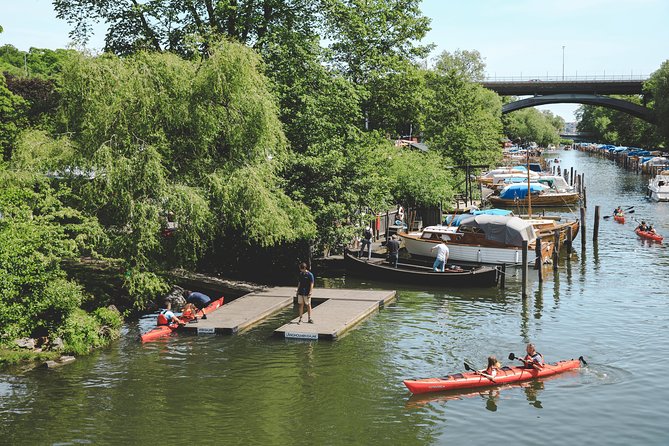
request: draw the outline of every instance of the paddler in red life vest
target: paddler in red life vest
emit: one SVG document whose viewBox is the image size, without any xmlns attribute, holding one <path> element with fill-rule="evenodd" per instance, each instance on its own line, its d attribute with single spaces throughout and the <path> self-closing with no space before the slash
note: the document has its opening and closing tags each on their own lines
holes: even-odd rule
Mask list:
<svg viewBox="0 0 669 446">
<path fill-rule="evenodd" d="M 171 307 L 171 302 L 166 300 L 165 305 L 165 309 L 161 310 L 159 314 L 157 320 L 157 324 L 160 325 L 178 324 L 182 324 L 182 321 L 172 312 Z"/>
<path fill-rule="evenodd" d="M 532 368 L 539 369 L 543 368 L 544 364 L 544 359 L 542 354 L 536 351 L 534 344 L 528 343 L 526 349 L 527 353 L 523 360 L 526 368 Z"/>
</svg>

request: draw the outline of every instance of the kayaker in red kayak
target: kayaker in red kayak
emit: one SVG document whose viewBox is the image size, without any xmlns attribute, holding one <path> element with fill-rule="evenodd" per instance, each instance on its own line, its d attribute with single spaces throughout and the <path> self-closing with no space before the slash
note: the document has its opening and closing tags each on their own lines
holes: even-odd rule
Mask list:
<svg viewBox="0 0 669 446">
<path fill-rule="evenodd" d="M 544 359 L 542 354 L 536 351 L 534 344 L 528 342 L 526 349 L 527 355 L 522 359 L 525 364 L 526 368 L 534 368 L 538 370 L 544 367 Z"/>
<path fill-rule="evenodd" d="M 171 307 L 171 302 L 166 300 L 165 305 L 166 308 L 160 311 L 157 318 L 157 325 L 182 324 L 182 321 L 172 312 Z"/>
<path fill-rule="evenodd" d="M 648 231 L 648 227 L 646 224 L 646 222 L 642 220 L 641 222 L 636 229 L 637 230 L 642 232 L 646 232 Z"/>
<path fill-rule="evenodd" d="M 498 369 L 500 369 L 501 365 L 495 355 L 488 356 L 488 364 L 486 369 L 479 371 L 481 375 L 493 381 L 497 373 Z"/>
</svg>

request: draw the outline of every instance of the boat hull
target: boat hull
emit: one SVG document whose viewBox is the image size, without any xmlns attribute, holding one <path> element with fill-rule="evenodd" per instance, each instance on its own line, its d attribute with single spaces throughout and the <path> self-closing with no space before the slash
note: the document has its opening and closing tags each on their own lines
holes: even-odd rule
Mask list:
<svg viewBox="0 0 669 446">
<path fill-rule="evenodd" d="M 413 380 L 405 380 L 403 384 L 414 394 L 418 394 L 451 390 L 460 390 L 499 385 L 504 384 L 520 382 L 550 376 L 570 370 L 576 369 L 580 367 L 580 362 L 577 358 L 572 360 L 560 361 L 554 364 L 546 364 L 542 369 L 538 370 L 533 368 L 515 367 L 506 367 L 499 369 L 493 383 L 493 381 L 473 372 L 450 375 L 442 378 L 429 378 Z"/>
<path fill-rule="evenodd" d="M 650 198 L 655 201 L 662 202 L 669 202 L 669 190 L 665 191 L 664 191 L 649 189 L 650 193 Z"/>
<path fill-rule="evenodd" d="M 417 283 L 430 286 L 463 287 L 491 287 L 497 284 L 498 272 L 495 268 L 487 267 L 463 268 L 459 266 L 457 271 L 448 269 L 443 272 L 435 272 L 429 267 L 408 264 L 400 262 L 396 269 L 382 259 L 374 258 L 370 259 L 360 258 L 346 251 L 345 257 L 347 271 L 355 275 L 375 280 L 404 283 Z"/>
<path fill-rule="evenodd" d="M 538 207 L 555 207 L 568 206 L 577 203 L 581 196 L 577 193 L 557 193 L 555 194 L 550 194 L 534 196 L 531 197 L 531 205 Z M 488 197 L 488 201 L 492 204 L 497 207 L 511 208 L 519 206 L 530 206 L 527 197 L 523 198 L 505 199 L 494 195 Z"/>
<path fill-rule="evenodd" d="M 140 336 L 140 339 L 142 343 L 154 341 L 170 335 L 179 329 L 179 324 L 171 324 L 167 325 L 158 326 L 152 329 Z M 220 297 L 219 299 L 213 301 L 198 314 L 208 314 L 216 310 L 222 306 L 224 302 L 224 297 Z M 186 323 L 192 321 L 196 317 L 188 318 L 183 318 L 182 316 L 181 320 Z"/>
<path fill-rule="evenodd" d="M 518 247 L 491 247 L 479 245 L 469 245 L 445 242 L 449 249 L 449 260 L 456 262 L 464 262 L 482 264 L 490 264 L 497 265 L 501 264 L 522 265 L 522 249 Z M 440 242 L 421 239 L 419 235 L 405 234 L 401 234 L 405 247 L 411 255 L 434 259 L 434 254 L 431 248 Z M 531 264 L 536 261 L 536 254 L 533 248 L 528 251 L 528 263 Z M 551 254 L 543 253 L 541 258 L 545 258 Z M 549 248 L 549 243 L 544 243 L 542 246 Z"/>
<path fill-rule="evenodd" d="M 636 229 L 635 232 L 638 236 L 642 238 L 659 242 L 663 242 L 663 237 L 660 235 L 652 232 L 642 231 Z"/>
<path fill-rule="evenodd" d="M 625 217 L 621 215 L 615 215 L 614 218 L 615 221 L 619 223 L 624 224 L 625 222 Z"/>
</svg>

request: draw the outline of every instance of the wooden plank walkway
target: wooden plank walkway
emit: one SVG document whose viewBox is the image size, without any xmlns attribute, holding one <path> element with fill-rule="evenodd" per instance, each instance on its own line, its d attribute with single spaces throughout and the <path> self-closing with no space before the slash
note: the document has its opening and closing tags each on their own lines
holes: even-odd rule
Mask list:
<svg viewBox="0 0 669 446">
<path fill-rule="evenodd" d="M 298 318 L 293 319 L 290 323 L 284 325 L 275 330 L 275 335 L 284 337 L 288 339 L 323 339 L 336 340 L 349 330 L 396 297 L 396 291 L 353 290 L 349 289 L 314 289 L 312 301 L 326 300 L 312 309 L 313 324 L 307 323 L 307 315 L 303 316 L 302 323 L 298 324 Z"/>
<path fill-rule="evenodd" d="M 275 330 L 275 334 L 288 338 L 305 339 L 335 339 L 387 303 L 395 298 L 396 291 L 383 291 L 315 288 L 313 293 L 312 304 L 318 304 L 311 313 L 315 323 L 308 325 L 306 313 L 301 324 L 297 324 L 297 318 Z M 190 323 L 181 329 L 192 333 L 203 334 L 236 334 L 249 329 L 276 313 L 296 302 L 294 287 L 274 287 L 251 293 L 232 301 L 195 323 Z"/>
</svg>

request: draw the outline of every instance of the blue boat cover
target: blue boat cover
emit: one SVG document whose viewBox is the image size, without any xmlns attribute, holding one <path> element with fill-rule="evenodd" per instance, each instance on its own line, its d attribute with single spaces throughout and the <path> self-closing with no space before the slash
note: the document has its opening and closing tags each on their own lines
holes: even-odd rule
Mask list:
<svg viewBox="0 0 669 446">
<path fill-rule="evenodd" d="M 527 183 L 522 183 L 518 184 L 512 184 L 504 188 L 500 193 L 500 198 L 507 199 L 526 199 L 528 192 L 528 187 Z M 531 193 L 537 193 L 549 189 L 549 187 L 538 183 L 531 183 L 529 188 Z"/>
<path fill-rule="evenodd" d="M 501 209 L 497 209 L 493 208 L 493 209 L 480 210 L 472 211 L 469 213 L 464 214 L 456 215 L 452 222 L 450 216 L 445 219 L 445 224 L 455 227 L 459 226 L 463 220 L 468 218 L 472 216 L 481 215 L 495 215 L 506 216 L 512 214 L 512 210 Z"/>
</svg>

